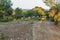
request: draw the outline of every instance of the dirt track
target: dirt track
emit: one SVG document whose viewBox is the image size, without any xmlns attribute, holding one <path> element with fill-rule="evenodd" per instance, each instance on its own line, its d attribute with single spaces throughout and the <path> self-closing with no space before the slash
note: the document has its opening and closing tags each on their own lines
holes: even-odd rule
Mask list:
<svg viewBox="0 0 60 40">
<path fill-rule="evenodd" d="M 17 22 L 13 23 L 1 23 L 0 26 L 0 33 L 4 33 L 7 37 L 3 40 L 33 40 L 32 31 L 32 23 L 27 21 L 26 22 L 24 21 L 25 22 L 21 22 L 15 23 Z"/>
<path fill-rule="evenodd" d="M 33 28 L 33 36 L 34 34 L 33 38 L 35 39 L 32 40 L 60 40 L 60 28 L 59 27 L 54 25 L 53 22 L 45 21 L 41 22 L 39 22 L 33 25 L 35 25 Z"/>
<path fill-rule="evenodd" d="M 42 21 L 36 22 L 34 24 L 31 22 L 27 22 L 23 21 L 25 22 L 12 23 L 0 23 L 0 33 L 4 33 L 7 37 L 3 40 L 60 40 L 60 28 L 56 27 L 53 23 L 53 22 L 46 21 L 40 22 Z"/>
</svg>

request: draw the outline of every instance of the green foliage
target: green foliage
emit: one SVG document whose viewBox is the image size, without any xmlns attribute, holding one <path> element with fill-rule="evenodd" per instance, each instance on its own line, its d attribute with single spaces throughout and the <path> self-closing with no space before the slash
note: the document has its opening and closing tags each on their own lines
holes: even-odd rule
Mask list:
<svg viewBox="0 0 60 40">
<path fill-rule="evenodd" d="M 4 40 L 5 39 L 5 35 L 2 33 L 0 33 L 0 40 Z"/>
<path fill-rule="evenodd" d="M 45 11 L 45 15 L 47 20 L 49 20 L 49 15 L 48 11 Z"/>
<path fill-rule="evenodd" d="M 6 22 L 13 21 L 11 19 L 0 19 L 0 22 Z"/>
<path fill-rule="evenodd" d="M 34 10 L 27 10 L 24 14 L 25 17 L 31 17 L 35 16 L 36 17 L 41 15 L 36 11 Z"/>
<path fill-rule="evenodd" d="M 11 5 L 11 0 L 0 0 L 0 13 L 1 15 L 0 16 L 2 16 L 2 18 L 6 18 L 4 17 L 7 16 L 11 14 L 12 12 L 12 7 L 11 9 L 12 3 Z"/>
<path fill-rule="evenodd" d="M 54 21 L 54 24 L 57 25 L 58 25 L 58 21 Z"/>
<path fill-rule="evenodd" d="M 18 8 L 15 9 L 15 14 L 16 18 L 18 18 L 22 17 L 22 9 Z"/>
<path fill-rule="evenodd" d="M 43 0 L 45 4 L 51 7 L 54 6 L 56 6 L 56 4 L 60 4 L 60 1 L 58 0 Z"/>
<path fill-rule="evenodd" d="M 58 3 L 57 5 L 54 1 L 53 3 L 53 0 L 45 0 L 45 3 L 49 6 L 51 6 L 51 9 L 49 11 L 45 10 L 41 7 L 36 6 L 35 8 L 28 10 L 24 10 L 23 8 L 23 10 L 19 8 L 17 8 L 14 10 L 11 8 L 12 4 L 11 5 L 11 0 L 2 0 L 4 1 L 0 0 L 0 22 L 8 22 L 13 20 L 16 21 L 18 19 L 27 21 L 30 20 L 47 20 L 45 19 L 49 20 L 48 19 L 54 22 L 56 23 L 54 24 L 58 24 L 59 21 L 60 23 L 60 4 Z M 13 10 L 13 14 L 12 12 Z"/>
<path fill-rule="evenodd" d="M 2 18 L 1 17 L 0 22 L 9 22 L 13 20 L 13 17 L 11 16 L 6 16 L 4 19 Z"/>
<path fill-rule="evenodd" d="M 28 17 L 31 16 L 29 17 L 33 16 L 33 11 L 29 10 L 27 10 L 26 15 L 26 17 Z"/>
</svg>

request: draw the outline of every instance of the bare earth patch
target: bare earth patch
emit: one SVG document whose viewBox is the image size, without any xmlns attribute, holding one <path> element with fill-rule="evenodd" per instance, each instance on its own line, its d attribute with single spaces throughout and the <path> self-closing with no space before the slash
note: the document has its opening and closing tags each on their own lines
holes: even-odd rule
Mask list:
<svg viewBox="0 0 60 40">
<path fill-rule="evenodd" d="M 54 25 L 54 23 L 49 21 L 38 21 L 40 22 L 36 21 L 37 22 L 29 21 L 20 21 L 22 22 L 18 22 L 4 23 L 0 23 L 0 33 L 4 33 L 6 36 L 7 37 L 3 40 L 60 40 L 60 28 Z"/>
<path fill-rule="evenodd" d="M 33 37 L 34 39 L 32 40 L 60 40 L 60 28 L 54 25 L 53 22 L 45 21 L 41 22 L 39 22 L 33 25 L 36 25 L 34 26 L 33 27 Z"/>
<path fill-rule="evenodd" d="M 24 21 L 20 22 L 16 22 L 6 23 L 0 23 L 0 33 L 4 33 L 5 36 L 6 34 L 6 38 L 3 40 L 33 40 L 32 29 L 32 22 L 30 21 Z"/>
</svg>

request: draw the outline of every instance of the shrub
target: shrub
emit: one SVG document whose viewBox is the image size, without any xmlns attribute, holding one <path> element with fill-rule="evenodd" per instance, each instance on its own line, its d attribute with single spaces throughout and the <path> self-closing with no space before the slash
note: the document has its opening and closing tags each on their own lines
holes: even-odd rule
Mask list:
<svg viewBox="0 0 60 40">
<path fill-rule="evenodd" d="M 5 39 L 5 35 L 2 33 L 0 33 L 0 40 L 4 40 Z"/>
</svg>

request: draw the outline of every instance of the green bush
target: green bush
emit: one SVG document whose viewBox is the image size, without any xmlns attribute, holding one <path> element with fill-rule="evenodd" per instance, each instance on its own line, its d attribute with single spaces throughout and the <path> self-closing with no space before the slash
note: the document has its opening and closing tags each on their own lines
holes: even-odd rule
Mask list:
<svg viewBox="0 0 60 40">
<path fill-rule="evenodd" d="M 11 19 L 0 19 L 0 22 L 6 22 L 13 21 Z"/>
<path fill-rule="evenodd" d="M 5 39 L 5 35 L 2 33 L 0 33 L 0 40 L 4 40 Z"/>
<path fill-rule="evenodd" d="M 54 24 L 57 25 L 58 23 L 58 21 L 54 21 Z"/>
</svg>

